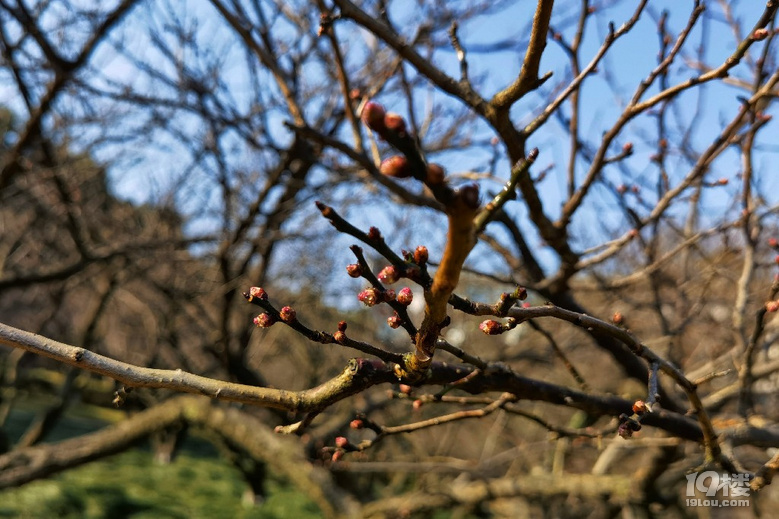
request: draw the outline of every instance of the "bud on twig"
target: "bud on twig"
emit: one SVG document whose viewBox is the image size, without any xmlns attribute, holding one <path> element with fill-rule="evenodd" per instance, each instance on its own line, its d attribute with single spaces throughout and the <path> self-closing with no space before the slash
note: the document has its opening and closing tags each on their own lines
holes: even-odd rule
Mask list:
<svg viewBox="0 0 779 519">
<path fill-rule="evenodd" d="M 427 177 L 426 179 L 428 184 L 437 186 L 443 184 L 445 179 L 445 171 L 441 165 L 435 164 L 429 164 L 427 168 Z"/>
<path fill-rule="evenodd" d="M 386 113 L 384 107 L 376 102 L 371 101 L 366 103 L 363 109 L 361 117 L 364 124 L 374 131 L 380 134 L 384 132 L 386 128 L 384 121 Z"/>
<path fill-rule="evenodd" d="M 399 277 L 400 277 L 397 270 L 394 266 L 390 265 L 383 268 L 376 277 L 382 282 L 388 284 L 392 284 L 398 281 Z"/>
<path fill-rule="evenodd" d="M 400 136 L 405 135 L 406 131 L 406 122 L 400 114 L 390 112 L 385 114 L 384 121 L 384 125 L 387 130 L 394 132 Z"/>
<path fill-rule="evenodd" d="M 264 301 L 268 301 L 268 296 L 264 289 L 260 287 L 251 287 L 249 291 L 249 297 L 248 299 L 251 303 L 251 299 L 256 298 Z"/>
<path fill-rule="evenodd" d="M 280 319 L 286 323 L 293 323 L 296 319 L 296 312 L 292 307 L 288 306 L 284 306 L 280 311 Z"/>
<path fill-rule="evenodd" d="M 413 257 L 415 263 L 422 266 L 426 264 L 428 260 L 429 253 L 427 247 L 420 245 L 415 249 Z"/>
<path fill-rule="evenodd" d="M 367 306 L 371 307 L 375 305 L 380 302 L 380 297 L 379 291 L 374 288 L 369 288 L 362 291 L 358 294 L 358 300 Z"/>
<path fill-rule="evenodd" d="M 494 320 L 485 320 L 479 325 L 479 329 L 484 333 L 488 335 L 497 335 L 503 333 L 503 327 L 501 323 Z"/>
<path fill-rule="evenodd" d="M 410 305 L 413 300 L 413 294 L 412 290 L 408 287 L 403 287 L 397 295 L 397 301 L 401 304 L 405 306 Z"/>
<path fill-rule="evenodd" d="M 346 268 L 348 275 L 353 278 L 359 278 L 362 274 L 362 267 L 358 264 L 349 264 Z"/>
<path fill-rule="evenodd" d="M 253 319 L 253 323 L 258 327 L 263 328 L 268 328 L 273 325 L 275 321 L 273 317 L 266 313 L 262 313 L 257 316 Z"/>
<path fill-rule="evenodd" d="M 386 176 L 398 178 L 407 178 L 411 176 L 411 168 L 405 156 L 396 155 L 383 160 L 379 169 L 382 174 Z"/>
<path fill-rule="evenodd" d="M 387 318 L 387 322 L 390 327 L 394 329 L 396 329 L 401 325 L 402 321 L 402 319 L 396 314 L 394 314 L 394 315 Z"/>
</svg>

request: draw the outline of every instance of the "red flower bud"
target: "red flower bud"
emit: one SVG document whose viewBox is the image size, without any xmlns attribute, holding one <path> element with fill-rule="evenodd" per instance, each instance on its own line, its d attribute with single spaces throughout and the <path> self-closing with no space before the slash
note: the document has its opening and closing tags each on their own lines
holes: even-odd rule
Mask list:
<svg viewBox="0 0 779 519">
<path fill-rule="evenodd" d="M 346 339 L 346 334 L 342 331 L 340 330 L 335 332 L 333 336 L 336 343 L 341 343 L 345 341 Z"/>
<path fill-rule="evenodd" d="M 350 428 L 355 429 L 361 429 L 365 426 L 364 425 L 363 421 L 359 419 L 355 419 L 350 422 Z"/>
<path fill-rule="evenodd" d="M 412 290 L 408 287 L 403 287 L 397 295 L 397 301 L 401 304 L 406 306 L 410 305 L 413 300 L 413 294 Z"/>
<path fill-rule="evenodd" d="M 502 324 L 494 320 L 485 320 L 479 325 L 479 329 L 484 333 L 488 335 L 497 335 L 503 333 L 503 328 Z"/>
<path fill-rule="evenodd" d="M 384 121 L 386 113 L 384 107 L 376 102 L 370 101 L 364 105 L 361 116 L 363 123 L 371 129 L 379 133 L 383 133 L 386 129 Z"/>
<path fill-rule="evenodd" d="M 433 185 L 440 185 L 444 183 L 445 177 L 445 171 L 443 167 L 437 164 L 429 164 L 427 168 L 427 176 L 426 180 L 428 184 Z"/>
<path fill-rule="evenodd" d="M 340 448 L 342 448 L 346 447 L 349 443 L 348 439 L 346 437 L 340 436 L 335 438 L 335 445 Z"/>
<path fill-rule="evenodd" d="M 779 240 L 776 239 L 778 238 L 772 238 L 774 237 L 768 239 L 768 245 L 773 248 L 777 248 L 779 245 Z"/>
<path fill-rule="evenodd" d="M 412 387 L 406 384 L 399 384 L 399 391 L 403 394 L 409 395 L 412 391 Z"/>
<path fill-rule="evenodd" d="M 633 144 L 632 142 L 628 142 L 623 145 L 622 149 L 623 153 L 627 154 L 631 154 L 633 151 Z"/>
<path fill-rule="evenodd" d="M 345 332 L 347 328 L 347 322 L 345 321 L 340 321 L 337 327 L 338 331 L 343 332 Z"/>
<path fill-rule="evenodd" d="M 614 312 L 614 313 L 612 317 L 612 321 L 613 323 L 618 325 L 623 323 L 624 321 L 624 316 L 618 311 Z"/>
<path fill-rule="evenodd" d="M 647 405 L 644 401 L 640 400 L 638 400 L 633 404 L 632 408 L 633 412 L 639 415 L 643 414 L 649 411 L 649 409 Z"/>
<path fill-rule="evenodd" d="M 370 307 L 375 305 L 380 302 L 379 291 L 374 288 L 369 288 L 362 291 L 358 294 L 358 300 L 366 305 Z"/>
<path fill-rule="evenodd" d="M 407 178 L 411 176 L 411 168 L 405 156 L 396 155 L 383 160 L 379 169 L 382 174 L 386 176 L 398 178 Z"/>
<path fill-rule="evenodd" d="M 394 266 L 390 265 L 383 268 L 379 273 L 377 277 L 381 282 L 388 284 L 392 284 L 396 282 L 399 278 L 398 271 Z"/>
<path fill-rule="evenodd" d="M 249 297 L 250 295 L 249 302 L 253 298 L 257 298 L 264 301 L 268 301 L 268 296 L 264 289 L 257 287 L 251 287 L 249 293 Z"/>
<path fill-rule="evenodd" d="M 418 399 L 416 401 L 415 399 L 412 405 L 412 406 L 414 410 L 418 410 L 422 407 L 423 403 L 422 400 Z"/>
<path fill-rule="evenodd" d="M 394 329 L 396 329 L 401 325 L 402 321 L 400 317 L 396 314 L 387 318 L 387 322 L 390 327 Z"/>
<path fill-rule="evenodd" d="M 362 267 L 358 264 L 349 264 L 346 268 L 348 275 L 353 278 L 359 278 L 362 274 Z"/>
<path fill-rule="evenodd" d="M 413 257 L 415 262 L 419 265 L 425 265 L 428 260 L 428 250 L 426 246 L 420 245 L 415 249 Z"/>
<path fill-rule="evenodd" d="M 400 114 L 390 112 L 385 114 L 384 121 L 384 125 L 387 130 L 392 131 L 399 135 L 406 134 L 406 122 Z"/>
<path fill-rule="evenodd" d="M 284 306 L 280 311 L 280 316 L 281 320 L 287 323 L 293 323 L 296 319 L 296 312 L 292 307 L 288 306 Z"/>
<path fill-rule="evenodd" d="M 262 313 L 257 316 L 253 319 L 253 323 L 257 326 L 261 328 L 268 328 L 273 325 L 275 321 L 273 317 L 266 313 Z"/>
<path fill-rule="evenodd" d="M 765 28 L 757 28 L 753 33 L 753 39 L 758 41 L 763 40 L 767 38 L 769 34 L 769 31 Z"/>
<path fill-rule="evenodd" d="M 775 312 L 779 311 L 779 300 L 774 300 L 776 301 L 770 301 L 765 304 L 766 311 L 769 312 Z"/>
</svg>

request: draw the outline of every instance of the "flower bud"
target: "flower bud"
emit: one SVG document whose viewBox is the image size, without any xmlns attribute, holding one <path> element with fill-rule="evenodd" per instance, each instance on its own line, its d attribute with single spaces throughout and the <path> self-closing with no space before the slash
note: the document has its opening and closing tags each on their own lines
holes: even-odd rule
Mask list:
<svg viewBox="0 0 779 519">
<path fill-rule="evenodd" d="M 480 199 L 479 186 L 476 184 L 468 184 L 461 187 L 458 191 L 458 195 L 465 205 L 470 209 L 475 210 L 479 208 L 480 203 Z"/>
<path fill-rule="evenodd" d="M 268 296 L 264 289 L 260 287 L 251 287 L 249 291 L 249 302 L 253 298 L 257 298 L 264 301 L 268 301 Z"/>
<path fill-rule="evenodd" d="M 280 311 L 280 319 L 286 323 L 293 323 L 296 319 L 296 311 L 292 307 L 288 306 L 283 306 Z"/>
<path fill-rule="evenodd" d="M 624 144 L 623 143 L 622 152 L 626 154 L 631 154 L 633 151 L 633 144 L 632 142 L 628 142 Z"/>
<path fill-rule="evenodd" d="M 776 301 L 770 301 L 765 304 L 766 311 L 769 312 L 775 312 L 779 311 L 779 300 L 774 300 Z"/>
<path fill-rule="evenodd" d="M 515 290 L 514 295 L 517 299 L 523 301 L 527 299 L 527 289 L 524 287 L 520 286 Z"/>
<path fill-rule="evenodd" d="M 346 335 L 343 330 L 339 330 L 335 332 L 333 336 L 336 343 L 343 343 L 346 339 Z"/>
<path fill-rule="evenodd" d="M 399 384 L 399 389 L 400 393 L 408 395 L 412 393 L 412 387 L 406 384 Z"/>
<path fill-rule="evenodd" d="M 419 265 L 425 265 L 428 260 L 428 255 L 429 255 L 427 247 L 420 245 L 415 249 L 413 257 L 415 263 Z"/>
<path fill-rule="evenodd" d="M 273 317 L 266 313 L 261 313 L 253 319 L 253 323 L 258 327 L 263 328 L 268 328 L 273 325 L 275 321 Z"/>
<path fill-rule="evenodd" d="M 488 335 L 497 335 L 503 333 L 503 327 L 501 323 L 494 320 L 485 320 L 479 325 L 479 329 L 484 333 Z"/>
<path fill-rule="evenodd" d="M 376 277 L 382 282 L 387 284 L 391 284 L 396 283 L 399 277 L 397 269 L 394 266 L 390 265 L 383 268 Z"/>
<path fill-rule="evenodd" d="M 769 34 L 769 31 L 765 28 L 757 28 L 753 33 L 753 39 L 757 41 L 763 40 L 767 38 Z"/>
<path fill-rule="evenodd" d="M 340 321 L 337 327 L 338 331 L 345 332 L 347 328 L 347 322 L 345 321 Z"/>
<path fill-rule="evenodd" d="M 346 268 L 348 275 L 353 278 L 359 278 L 362 274 L 362 267 L 358 264 L 349 264 Z"/>
<path fill-rule="evenodd" d="M 365 104 L 362 111 L 361 117 L 364 124 L 377 133 L 382 133 L 387 129 L 384 122 L 386 113 L 384 107 L 376 102 L 370 101 Z"/>
<path fill-rule="evenodd" d="M 335 445 L 340 448 L 342 448 L 346 447 L 349 443 L 348 439 L 346 437 L 340 436 L 335 438 Z"/>
<path fill-rule="evenodd" d="M 778 238 L 772 238 L 774 237 L 768 239 L 768 245 L 773 248 L 775 248 L 779 247 L 779 240 L 776 239 Z"/>
<path fill-rule="evenodd" d="M 337 450 L 332 454 L 331 459 L 332 462 L 336 462 L 340 460 L 344 457 L 344 451 L 342 450 Z"/>
<path fill-rule="evenodd" d="M 407 178 L 411 176 L 411 168 L 405 156 L 396 155 L 383 160 L 379 169 L 382 174 L 386 176 L 398 178 Z"/>
<path fill-rule="evenodd" d="M 380 240 L 382 237 L 380 232 L 378 228 L 372 225 L 369 229 L 368 234 L 368 238 L 371 240 Z"/>
<path fill-rule="evenodd" d="M 408 287 L 404 287 L 398 292 L 397 297 L 397 301 L 401 304 L 405 306 L 410 305 L 413 300 L 413 294 L 412 290 Z"/>
<path fill-rule="evenodd" d="M 384 125 L 387 130 L 397 133 L 398 135 L 402 135 L 406 133 L 406 122 L 400 114 L 390 112 L 385 114 L 384 121 Z"/>
<path fill-rule="evenodd" d="M 440 185 L 444 183 L 445 177 L 445 171 L 441 165 L 435 164 L 429 164 L 427 168 L 427 176 L 426 180 L 428 184 L 433 185 Z"/>
<path fill-rule="evenodd" d="M 618 325 L 623 323 L 624 321 L 624 317 L 622 313 L 618 311 L 615 311 L 612 317 L 612 321 L 613 323 Z"/>
<path fill-rule="evenodd" d="M 355 429 L 361 429 L 365 426 L 363 420 L 359 419 L 355 419 L 350 422 L 350 428 Z"/>
<path fill-rule="evenodd" d="M 375 305 L 380 302 L 379 291 L 374 288 L 369 288 L 362 291 L 358 294 L 358 300 L 367 306 L 371 307 Z"/>
<path fill-rule="evenodd" d="M 647 405 L 644 401 L 640 400 L 638 400 L 633 404 L 632 409 L 634 413 L 639 415 L 644 414 L 649 411 L 649 409 Z"/>
<path fill-rule="evenodd" d="M 418 399 L 416 401 L 415 399 L 412 405 L 412 406 L 414 410 L 418 410 L 422 407 L 423 403 L 422 400 Z"/>
<path fill-rule="evenodd" d="M 394 329 L 396 329 L 401 326 L 402 320 L 397 314 L 394 315 L 387 318 L 387 322 L 390 327 Z"/>
</svg>

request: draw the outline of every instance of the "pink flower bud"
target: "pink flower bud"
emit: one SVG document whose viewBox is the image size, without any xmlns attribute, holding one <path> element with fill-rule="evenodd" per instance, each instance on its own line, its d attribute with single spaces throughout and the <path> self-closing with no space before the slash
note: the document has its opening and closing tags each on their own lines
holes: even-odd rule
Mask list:
<svg viewBox="0 0 779 519">
<path fill-rule="evenodd" d="M 402 321 L 400 317 L 396 314 L 387 318 L 387 322 L 390 327 L 394 329 L 396 329 L 401 326 Z"/>
<path fill-rule="evenodd" d="M 359 278 L 362 274 L 362 267 L 358 264 L 349 264 L 346 268 L 348 275 L 353 278 Z"/>
<path fill-rule="evenodd" d="M 383 268 L 376 277 L 382 282 L 388 284 L 392 284 L 396 282 L 399 278 L 397 269 L 394 266 L 390 265 Z"/>
<path fill-rule="evenodd" d="M 288 306 L 283 306 L 280 311 L 280 319 L 286 323 L 293 323 L 296 319 L 296 312 L 292 307 Z"/>
<path fill-rule="evenodd" d="M 404 119 L 400 114 L 390 112 L 385 114 L 384 121 L 384 125 L 387 130 L 392 131 L 399 135 L 406 134 L 406 123 Z"/>
<path fill-rule="evenodd" d="M 614 313 L 612 317 L 612 321 L 613 323 L 618 325 L 623 323 L 624 321 L 624 316 L 618 311 L 614 312 Z"/>
<path fill-rule="evenodd" d="M 626 185 L 624 184 L 619 184 L 616 189 L 618 194 L 622 195 L 626 193 L 628 189 Z"/>
<path fill-rule="evenodd" d="M 622 149 L 623 153 L 627 154 L 631 154 L 633 151 L 633 144 L 632 142 L 628 142 L 623 145 Z"/>
<path fill-rule="evenodd" d="M 268 296 L 264 289 L 259 287 L 251 287 L 249 292 L 250 300 L 251 302 L 251 298 L 257 298 L 264 301 L 268 301 Z"/>
<path fill-rule="evenodd" d="M 272 316 L 266 313 L 261 313 L 253 319 L 253 323 L 258 327 L 263 328 L 268 328 L 273 325 L 275 321 Z"/>
<path fill-rule="evenodd" d="M 485 320 L 479 325 L 479 329 L 484 333 L 488 335 L 497 335 L 503 332 L 503 328 L 502 324 L 494 320 Z"/>
<path fill-rule="evenodd" d="M 408 395 L 412 393 L 412 387 L 406 384 L 399 384 L 399 389 L 400 393 Z"/>
<path fill-rule="evenodd" d="M 428 184 L 433 185 L 440 185 L 444 183 L 445 177 L 445 171 L 443 167 L 437 164 L 429 164 L 427 168 L 427 175 L 426 180 Z"/>
<path fill-rule="evenodd" d="M 358 419 L 355 419 L 350 422 L 350 428 L 355 429 L 361 429 L 365 426 L 363 420 Z"/>
<path fill-rule="evenodd" d="M 422 407 L 423 403 L 422 400 L 418 399 L 416 401 L 415 399 L 412 405 L 412 406 L 414 410 L 418 410 Z"/>
<path fill-rule="evenodd" d="M 340 436 L 335 438 L 335 445 L 340 448 L 342 448 L 346 447 L 349 443 L 348 439 L 346 437 Z"/>
<path fill-rule="evenodd" d="M 408 287 L 403 287 L 397 295 L 397 301 L 401 304 L 406 306 L 410 305 L 413 300 L 413 294 L 412 290 Z"/>
<path fill-rule="evenodd" d="M 384 107 L 376 102 L 370 101 L 364 105 L 361 116 L 363 123 L 371 129 L 378 133 L 382 133 L 387 129 L 384 122 L 386 113 Z"/>
<path fill-rule="evenodd" d="M 776 301 L 770 301 L 765 304 L 766 311 L 769 312 L 775 312 L 779 311 L 779 300 L 774 300 Z"/>
<path fill-rule="evenodd" d="M 425 265 L 428 260 L 428 255 L 429 255 L 427 247 L 420 245 L 415 249 L 413 257 L 415 262 L 419 265 Z"/>
<path fill-rule="evenodd" d="M 386 176 L 398 178 L 407 178 L 411 176 L 411 168 L 405 156 L 395 155 L 383 160 L 379 169 L 382 174 Z"/>
<path fill-rule="evenodd" d="M 344 457 L 344 451 L 342 450 L 337 450 L 332 454 L 331 459 L 332 462 L 336 462 L 340 460 Z"/>
<path fill-rule="evenodd" d="M 753 33 L 753 39 L 758 41 L 763 40 L 767 38 L 769 34 L 769 31 L 765 28 L 757 28 Z"/>
<path fill-rule="evenodd" d="M 358 294 L 358 300 L 367 306 L 371 307 L 375 305 L 379 302 L 379 292 L 374 288 L 369 288 L 362 291 Z"/>
</svg>

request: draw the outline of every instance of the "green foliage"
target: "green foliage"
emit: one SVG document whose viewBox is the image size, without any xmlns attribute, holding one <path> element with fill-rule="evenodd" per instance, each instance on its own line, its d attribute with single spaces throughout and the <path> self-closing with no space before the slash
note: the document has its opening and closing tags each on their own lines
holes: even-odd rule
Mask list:
<svg viewBox="0 0 779 519">
<path fill-rule="evenodd" d="M 268 494 L 264 503 L 256 505 L 247 504 L 242 498 L 247 486 L 237 471 L 223 461 L 212 458 L 199 458 L 186 454 L 180 456 L 170 465 L 155 464 L 150 453 L 140 450 L 134 450 L 102 461 L 92 463 L 50 479 L 31 483 L 19 488 L 0 492 L 0 518 L 85 518 L 89 519 L 116 518 L 233 518 L 256 519 L 308 518 L 321 516 L 317 508 L 303 495 L 282 483 L 271 479 L 267 483 Z"/>
</svg>

